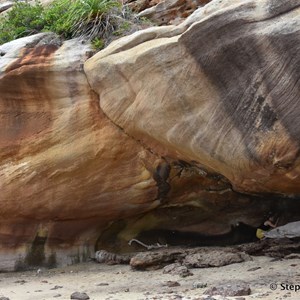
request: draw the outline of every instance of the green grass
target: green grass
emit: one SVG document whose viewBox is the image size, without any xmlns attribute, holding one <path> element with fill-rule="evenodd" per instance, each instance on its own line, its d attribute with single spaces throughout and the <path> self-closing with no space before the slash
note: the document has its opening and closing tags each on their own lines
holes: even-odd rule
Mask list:
<svg viewBox="0 0 300 300">
<path fill-rule="evenodd" d="M 43 19 L 40 18 L 44 10 L 41 4 L 37 2 L 33 5 L 31 5 L 26 2 L 16 2 L 13 7 L 8 13 L 6 17 L 0 17 L 0 44 L 22 37 L 34 34 L 40 32 L 44 28 L 44 24 Z"/>
<path fill-rule="evenodd" d="M 42 6 L 39 0 L 32 4 L 25 2 L 16 2 L 11 10 L 4 17 L 0 17 L 0 44 L 22 37 L 45 31 L 51 31 L 56 33 L 66 39 L 77 37 L 82 37 L 86 39 L 93 40 L 97 38 L 100 40 L 110 34 L 118 28 L 118 22 L 116 17 L 120 12 L 120 5 L 118 1 L 114 0 L 55 0 L 48 6 Z M 99 42 L 96 42 L 97 46 L 99 46 Z"/>
</svg>

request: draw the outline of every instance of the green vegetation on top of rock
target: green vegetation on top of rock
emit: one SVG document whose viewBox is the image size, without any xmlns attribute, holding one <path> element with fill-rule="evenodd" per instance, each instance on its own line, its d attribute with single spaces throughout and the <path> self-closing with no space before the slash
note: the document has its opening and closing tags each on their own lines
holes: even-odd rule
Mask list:
<svg viewBox="0 0 300 300">
<path fill-rule="evenodd" d="M 115 0 L 76 0 L 72 1 L 64 0 L 54 0 L 51 4 L 45 7 L 38 1 L 32 4 L 27 1 L 23 2 L 16 2 L 12 9 L 3 17 L 0 18 L 0 44 L 22 37 L 45 31 L 52 31 L 67 39 L 82 36 L 91 40 L 97 37 L 99 38 L 104 37 L 114 31 L 118 28 L 118 15 L 120 15 L 120 3 Z"/>
</svg>

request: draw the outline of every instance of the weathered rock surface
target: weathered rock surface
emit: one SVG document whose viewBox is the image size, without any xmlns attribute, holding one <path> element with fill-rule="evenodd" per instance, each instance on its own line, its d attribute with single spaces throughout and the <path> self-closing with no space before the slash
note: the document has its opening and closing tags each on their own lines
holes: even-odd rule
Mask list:
<svg viewBox="0 0 300 300">
<path fill-rule="evenodd" d="M 294 241 L 284 238 L 286 239 L 265 239 L 258 242 L 254 243 L 245 244 L 237 246 L 237 250 L 244 252 L 250 255 L 256 255 L 261 256 L 263 255 L 276 258 L 285 258 L 292 257 L 293 254 L 299 253 L 300 249 L 300 241 Z"/>
<path fill-rule="evenodd" d="M 261 216 L 272 204 L 272 198 L 264 199 L 239 193 L 270 195 L 268 193 L 296 197 L 300 194 L 299 125 L 299 46 L 300 0 L 274 1 L 270 0 L 222 1 L 216 0 L 197 10 L 179 26 L 165 26 L 148 29 L 118 40 L 94 56 L 89 45 L 75 39 L 64 43 L 55 35 L 46 33 L 22 39 L 0 46 L 0 238 L 1 270 L 76 262 L 89 257 L 106 235 L 108 244 L 122 246 L 141 232 L 161 227 L 168 231 L 181 230 L 178 235 L 196 232 L 216 235 L 229 232 L 232 224 L 239 221 L 255 226 L 261 222 Z M 278 209 L 287 207 L 284 203 L 277 201 Z"/>
<path fill-rule="evenodd" d="M 292 222 L 287 224 L 273 229 L 269 231 L 264 233 L 264 236 L 268 238 L 276 239 L 285 238 L 299 238 L 300 236 L 300 221 L 296 222 Z"/>
<path fill-rule="evenodd" d="M 184 250 L 176 249 L 168 249 L 166 250 L 160 250 L 147 252 L 143 252 L 139 253 L 133 257 L 131 258 L 130 263 L 131 267 L 138 270 L 157 269 L 161 268 L 166 265 L 170 264 L 178 260 L 181 260 L 186 254 Z"/>
<path fill-rule="evenodd" d="M 224 248 L 220 247 L 182 248 L 172 248 L 155 250 L 147 252 L 141 252 L 133 256 L 130 261 L 130 265 L 135 269 L 143 270 L 160 268 L 164 267 L 164 273 L 179 274 L 186 274 L 186 268 L 199 268 L 218 267 L 236 263 L 240 263 L 246 261 L 251 260 L 251 257 L 243 251 L 230 247 Z"/>
<path fill-rule="evenodd" d="M 211 249 L 207 249 L 203 248 L 205 249 L 201 251 L 200 250 L 195 253 L 187 255 L 184 259 L 183 262 L 184 265 L 190 268 L 197 268 L 218 267 L 228 265 L 234 263 L 240 263 L 248 260 L 252 260 L 250 256 L 242 252 L 234 251 L 231 249 L 217 250 Z"/>
<path fill-rule="evenodd" d="M 297 88 L 299 56 L 299 37 L 298 33 L 300 1 L 247 0 L 239 1 L 214 1 L 199 9 L 177 28 L 177 35 L 156 35 L 146 41 L 124 44 L 118 50 L 115 44 L 94 56 L 85 63 L 85 70 L 91 85 L 99 96 L 100 107 L 112 121 L 158 154 L 192 162 L 194 166 L 223 175 L 230 181 L 235 189 L 242 192 L 255 193 L 271 192 L 293 196 L 300 193 L 299 176 L 300 171 L 299 156 L 299 128 L 298 106 L 299 92 Z M 174 32 L 174 28 L 170 27 L 169 32 Z"/>
<path fill-rule="evenodd" d="M 2 255 L 11 249 L 1 261 L 1 269 L 12 269 L 17 259 L 17 268 L 21 268 L 23 264 L 35 265 L 61 263 L 64 258 L 68 263 L 90 257 L 99 234 L 99 228 L 116 219 L 143 212 L 155 206 L 156 190 L 155 182 L 144 161 L 154 166 L 157 158 L 112 123 L 100 110 L 96 95 L 91 91 L 83 71 L 83 62 L 92 54 L 89 46 L 77 40 L 68 41 L 62 44 L 58 38 L 52 34 L 45 33 L 17 40 L 0 47 L 1 56 L 0 63 L 0 178 L 1 244 L 0 251 Z"/>
<path fill-rule="evenodd" d="M 172 263 L 174 264 L 166 265 L 163 269 L 163 274 L 180 275 L 178 276 L 183 277 L 192 276 L 193 275 L 191 271 L 185 266 L 180 264 L 181 263 Z"/>
<path fill-rule="evenodd" d="M 83 300 L 87 300 L 91 298 L 86 294 L 87 293 L 82 292 L 75 292 L 71 294 L 70 299 Z"/>
<path fill-rule="evenodd" d="M 135 1 L 128 4 L 133 10 L 139 12 L 138 17 L 145 17 L 151 20 L 160 25 L 171 24 L 178 24 L 194 12 L 197 8 L 206 4 L 212 0 L 168 0 L 156 1 L 138 0 L 140 1 Z"/>
</svg>

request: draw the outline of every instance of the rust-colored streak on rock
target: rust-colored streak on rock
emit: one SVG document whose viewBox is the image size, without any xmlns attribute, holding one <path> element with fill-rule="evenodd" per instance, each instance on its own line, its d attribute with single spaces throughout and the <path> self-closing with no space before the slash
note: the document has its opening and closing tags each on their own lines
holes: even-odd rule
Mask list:
<svg viewBox="0 0 300 300">
<path fill-rule="evenodd" d="M 7 64 L 0 74 L 0 191 L 0 234 L 5 242 L 0 248 L 0 256 L 7 251 L 7 245 L 14 245 L 10 252 L 13 258 L 17 252 L 27 256 L 27 263 L 35 263 L 34 256 L 37 251 L 44 251 L 39 259 L 56 256 L 62 258 L 58 263 L 70 263 L 71 257 L 83 249 L 93 249 L 101 230 L 109 223 L 117 219 L 127 218 L 150 210 L 159 204 L 155 200 L 157 189 L 150 170 L 146 165 L 156 166 L 157 157 L 147 150 L 107 118 L 99 106 L 98 96 L 91 90 L 82 67 L 91 49 L 89 44 L 80 43 L 76 40 L 66 41 L 59 48 L 51 46 L 34 46 L 28 51 L 26 44 L 33 45 L 32 39 L 37 43 L 44 37 L 51 35 L 46 33 L 15 42 L 19 48 L 3 59 Z M 0 265 L 0 269 L 5 269 L 4 264 Z M 10 259 L 10 268 L 14 260 Z"/>
<path fill-rule="evenodd" d="M 0 84 L 1 95 L 0 96 L 1 103 L 0 104 L 0 119 L 2 130 L 0 132 L 0 145 L 17 148 L 15 147 L 24 139 L 29 138 L 51 127 L 52 119 L 52 114 L 49 105 L 50 101 L 50 97 L 47 91 L 47 75 L 48 69 L 51 65 L 54 53 L 59 47 L 55 45 L 42 45 L 30 48 L 24 48 L 21 52 L 18 59 L 12 62 L 5 70 L 1 77 Z M 4 150 L 3 156 L 6 155 Z"/>
<path fill-rule="evenodd" d="M 43 65 L 47 63 L 50 64 L 51 62 L 52 57 L 55 52 L 59 47 L 56 45 L 51 44 L 49 45 L 42 45 L 31 48 L 25 48 L 22 53 L 20 58 L 18 59 L 6 68 L 6 72 L 9 72 L 13 70 L 18 69 L 24 66 L 37 65 Z"/>
</svg>

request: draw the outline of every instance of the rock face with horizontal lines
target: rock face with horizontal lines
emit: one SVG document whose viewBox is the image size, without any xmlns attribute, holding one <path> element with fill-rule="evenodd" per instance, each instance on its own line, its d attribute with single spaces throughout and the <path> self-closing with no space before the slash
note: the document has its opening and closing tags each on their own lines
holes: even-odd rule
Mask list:
<svg viewBox="0 0 300 300">
<path fill-rule="evenodd" d="M 10 248 L 12 255 L 21 255 L 19 266 L 23 263 L 31 265 L 62 263 L 68 251 L 70 257 L 67 262 L 79 260 L 82 255 L 90 256 L 94 251 L 94 245 L 98 235 L 98 229 L 106 226 L 111 221 L 149 210 L 156 196 L 156 186 L 151 173 L 144 162 L 155 165 L 156 157 L 114 125 L 101 111 L 95 93 L 90 89 L 83 71 L 83 63 L 91 53 L 90 47 L 75 40 L 61 43 L 57 37 L 51 34 L 40 34 L 35 36 L 14 41 L 1 47 L 2 57 L 0 63 L 1 72 L 0 77 L 0 128 L 0 181 L 1 241 L 0 254 Z M 11 257 L 7 256 L 7 266 L 11 264 Z M 2 270 L 5 266 L 5 260 L 1 259 Z"/>
<path fill-rule="evenodd" d="M 299 50 L 300 0 L 275 1 L 229 0 L 212 2 L 194 12 L 189 18 L 178 26 L 153 27 L 115 41 L 108 47 L 95 55 L 88 44 L 79 40 L 63 41 L 51 33 L 44 33 L 10 42 L 0 47 L 0 238 L 1 270 L 21 269 L 39 265 L 50 266 L 80 261 L 89 257 L 103 244 L 124 250 L 127 242 L 144 231 L 175 230 L 186 244 L 186 235 L 181 232 L 191 232 L 209 235 L 228 234 L 233 223 L 240 221 L 255 226 L 261 222 L 262 215 L 271 208 L 288 210 L 287 200 L 272 202 L 272 198 L 262 197 L 270 194 L 292 198 L 294 204 L 287 213 L 300 214 L 296 199 L 300 193 L 299 132 Z"/>
</svg>

